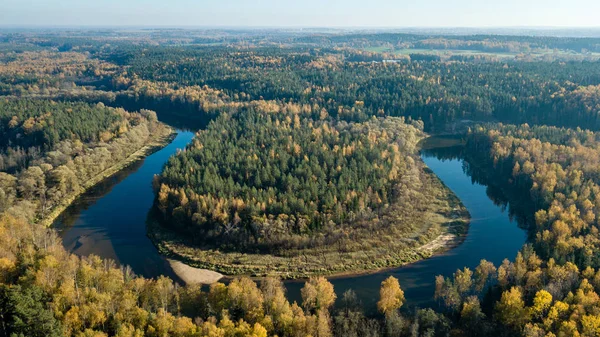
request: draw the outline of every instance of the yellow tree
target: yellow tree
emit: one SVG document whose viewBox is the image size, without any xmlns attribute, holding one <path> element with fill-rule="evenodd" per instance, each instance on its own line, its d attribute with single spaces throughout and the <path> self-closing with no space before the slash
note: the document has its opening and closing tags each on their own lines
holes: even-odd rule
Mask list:
<svg viewBox="0 0 600 337">
<path fill-rule="evenodd" d="M 221 314 L 222 311 L 228 308 L 229 304 L 228 297 L 228 293 L 227 295 L 228 290 L 227 286 L 221 283 L 215 283 L 210 286 L 210 289 L 208 295 L 208 302 L 210 306 L 211 310 L 214 314 Z"/>
<path fill-rule="evenodd" d="M 264 299 L 262 293 L 257 287 L 256 283 L 246 276 L 238 279 L 234 279 L 228 286 L 228 295 L 230 302 L 236 307 L 243 311 L 245 319 L 250 322 L 257 322 L 264 314 L 263 307 Z"/>
<path fill-rule="evenodd" d="M 517 287 L 512 287 L 509 291 L 505 291 L 502 295 L 501 300 L 496 305 L 496 315 L 499 321 L 505 325 L 516 330 L 520 330 L 528 320 L 528 313 L 525 307 L 525 304 L 522 298 L 521 290 Z"/>
<path fill-rule="evenodd" d="M 541 320 L 548 312 L 552 304 L 552 295 L 545 290 L 541 290 L 536 293 L 533 305 L 530 309 L 533 316 Z"/>
<path fill-rule="evenodd" d="M 292 314 L 291 306 L 285 296 L 285 289 L 280 280 L 273 278 L 267 278 L 261 282 L 261 289 L 264 299 L 264 308 L 265 314 L 270 316 L 275 326 L 282 328 L 285 323 Z"/>
<path fill-rule="evenodd" d="M 333 286 L 329 281 L 323 277 L 316 277 L 309 280 L 302 289 L 301 293 L 303 301 L 303 305 L 307 311 L 323 309 L 327 309 L 334 304 L 336 297 Z"/>
<path fill-rule="evenodd" d="M 380 289 L 380 299 L 377 304 L 379 311 L 387 315 L 392 312 L 400 308 L 403 304 L 405 300 L 404 293 L 401 288 L 398 279 L 392 276 L 391 276 L 382 282 Z"/>
<path fill-rule="evenodd" d="M 464 328 L 468 331 L 473 335 L 476 335 L 478 331 L 481 333 L 481 322 L 485 317 L 481 309 L 480 302 L 476 296 L 470 296 L 464 301 L 462 309 L 460 313 L 460 321 Z"/>
<path fill-rule="evenodd" d="M 477 292 L 482 292 L 489 279 L 495 276 L 497 270 L 495 266 L 490 262 L 484 259 L 482 259 L 477 267 L 475 271 L 475 288 Z"/>
<path fill-rule="evenodd" d="M 583 331 L 584 336 L 599 336 L 600 334 L 600 317 L 596 315 L 584 315 L 581 320 L 581 323 L 583 328 L 582 333 Z"/>
<path fill-rule="evenodd" d="M 329 313 L 326 309 L 322 309 L 318 311 L 317 316 L 316 333 L 316 337 L 331 337 L 332 335 L 331 329 L 330 324 L 331 326 L 331 320 L 329 314 Z"/>
</svg>

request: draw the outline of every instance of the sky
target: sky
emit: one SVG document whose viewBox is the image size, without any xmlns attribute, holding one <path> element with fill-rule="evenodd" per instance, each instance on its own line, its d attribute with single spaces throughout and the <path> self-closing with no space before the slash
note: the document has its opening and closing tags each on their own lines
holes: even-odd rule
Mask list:
<svg viewBox="0 0 600 337">
<path fill-rule="evenodd" d="M 0 26 L 143 26 L 248 27 L 451 27 L 599 27 L 600 0 L 380 0 L 301 0 L 297 1 L 281 0 L 0 0 Z"/>
</svg>

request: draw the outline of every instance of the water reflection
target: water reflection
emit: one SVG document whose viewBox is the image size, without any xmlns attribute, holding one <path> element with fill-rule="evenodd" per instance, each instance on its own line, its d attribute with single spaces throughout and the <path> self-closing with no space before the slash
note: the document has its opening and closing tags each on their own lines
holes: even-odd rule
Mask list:
<svg viewBox="0 0 600 337">
<path fill-rule="evenodd" d="M 525 231 L 516 224 L 525 228 L 530 213 L 527 209 L 526 196 L 513 195 L 501 188 L 503 182 L 481 167 L 466 150 L 460 138 L 430 138 L 422 147 L 422 158 L 429 168 L 460 198 L 471 214 L 472 219 L 468 234 L 463 244 L 447 253 L 407 266 L 369 275 L 335 278 L 331 279 L 339 298 L 347 289 L 354 289 L 367 311 L 374 311 L 379 295 L 379 286 L 384 279 L 391 275 L 399 279 L 407 299 L 407 307 L 436 305 L 433 300 L 435 275 L 448 275 L 465 266 L 475 268 L 483 258 L 498 265 L 506 258 L 513 258 L 526 240 Z M 105 258 L 110 258 L 121 264 L 130 265 L 135 273 L 149 277 L 161 275 L 175 277 L 171 269 L 146 236 L 146 218 L 154 200 L 151 184 L 153 175 L 160 173 L 164 164 L 170 156 L 190 142 L 193 136 L 193 132 L 180 132 L 171 144 L 92 189 L 73 204 L 59 219 L 56 224 L 61 229 L 65 247 L 79 255 L 95 254 Z M 300 291 L 304 281 L 291 281 L 286 283 L 290 300 L 300 300 Z"/>
<path fill-rule="evenodd" d="M 171 144 L 104 181 L 76 200 L 55 222 L 55 227 L 60 231 L 65 248 L 78 255 L 85 256 L 92 254 L 111 259 L 122 265 L 129 265 L 136 274 L 154 278 L 159 275 L 175 276 L 169 265 L 146 236 L 146 219 L 149 209 L 153 206 L 154 197 L 151 185 L 154 174 L 160 173 L 164 164 L 172 154 L 186 146 L 194 136 L 192 132 L 180 131 Z"/>
<path fill-rule="evenodd" d="M 467 152 L 462 139 L 454 137 L 432 137 L 422 144 L 422 158 L 429 168 L 458 196 L 469 211 L 472 218 L 468 234 L 463 244 L 441 255 L 406 266 L 370 275 L 335 278 L 331 280 L 339 297 L 348 289 L 354 289 L 368 312 L 372 312 L 376 309 L 379 287 L 382 281 L 391 275 L 399 279 L 407 300 L 406 308 L 431 306 L 435 307 L 437 303 L 433 300 L 435 275 L 449 276 L 460 268 L 466 267 L 475 268 L 483 258 L 498 265 L 506 258 L 512 259 L 524 244 L 526 239 L 525 229 L 527 218 L 527 211 L 516 202 L 499 187 L 498 182 L 494 183 L 489 173 L 481 169 Z M 287 283 L 288 292 L 291 299 L 299 301 L 302 282 Z"/>
<path fill-rule="evenodd" d="M 432 157 L 442 161 L 462 161 L 463 172 L 470 177 L 472 183 L 486 186 L 486 196 L 498 207 L 504 212 L 506 211 L 511 221 L 516 221 L 519 226 L 526 229 L 528 228 L 528 224 L 532 223 L 535 207 L 529 195 L 520 193 L 510 188 L 509 182 L 505 181 L 495 171 L 488 168 L 484 164 L 480 162 L 475 154 L 469 152 L 463 139 L 455 136 L 441 136 L 427 138 L 421 146 L 421 151 L 422 157 Z"/>
</svg>

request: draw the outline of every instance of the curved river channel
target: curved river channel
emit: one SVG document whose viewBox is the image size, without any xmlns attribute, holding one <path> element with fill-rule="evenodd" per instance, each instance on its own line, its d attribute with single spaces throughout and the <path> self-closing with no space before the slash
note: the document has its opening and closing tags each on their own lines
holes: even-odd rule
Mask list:
<svg viewBox="0 0 600 337">
<path fill-rule="evenodd" d="M 481 259 L 486 259 L 498 266 L 504 258 L 513 259 L 526 240 L 526 232 L 517 223 L 518 213 L 498 188 L 486 186 L 475 167 L 461 157 L 463 149 L 460 145 L 446 146 L 436 143 L 449 143 L 435 138 L 426 140 L 428 150 L 423 150 L 421 156 L 428 167 L 462 200 L 472 217 L 467 237 L 461 245 L 443 254 L 409 265 L 368 275 L 336 277 L 330 279 L 339 297 L 348 289 L 354 290 L 367 311 L 372 310 L 379 296 L 379 284 L 391 274 L 399 279 L 406 296 L 408 307 L 433 305 L 434 282 L 436 274 L 448 276 L 458 269 L 465 267 L 475 268 Z M 180 131 L 172 143 L 99 184 L 77 199 L 57 220 L 54 224 L 61 234 L 65 248 L 78 255 L 96 255 L 115 260 L 118 264 L 131 266 L 135 273 L 148 277 L 165 275 L 178 279 L 166 261 L 157 251 L 146 235 L 146 221 L 154 199 L 151 184 L 153 175 L 160 173 L 167 159 L 190 142 L 194 134 L 187 131 Z M 303 281 L 287 281 L 286 285 L 290 300 L 298 300 Z"/>
</svg>

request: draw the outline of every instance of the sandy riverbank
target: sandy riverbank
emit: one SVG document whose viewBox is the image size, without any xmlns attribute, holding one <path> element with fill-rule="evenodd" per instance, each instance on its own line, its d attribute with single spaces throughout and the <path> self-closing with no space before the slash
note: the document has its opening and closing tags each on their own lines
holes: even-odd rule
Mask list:
<svg viewBox="0 0 600 337">
<path fill-rule="evenodd" d="M 217 282 L 225 276 L 220 273 L 205 269 L 195 268 L 187 265 L 179 261 L 171 259 L 166 259 L 175 273 L 185 284 L 211 284 Z"/>
</svg>

